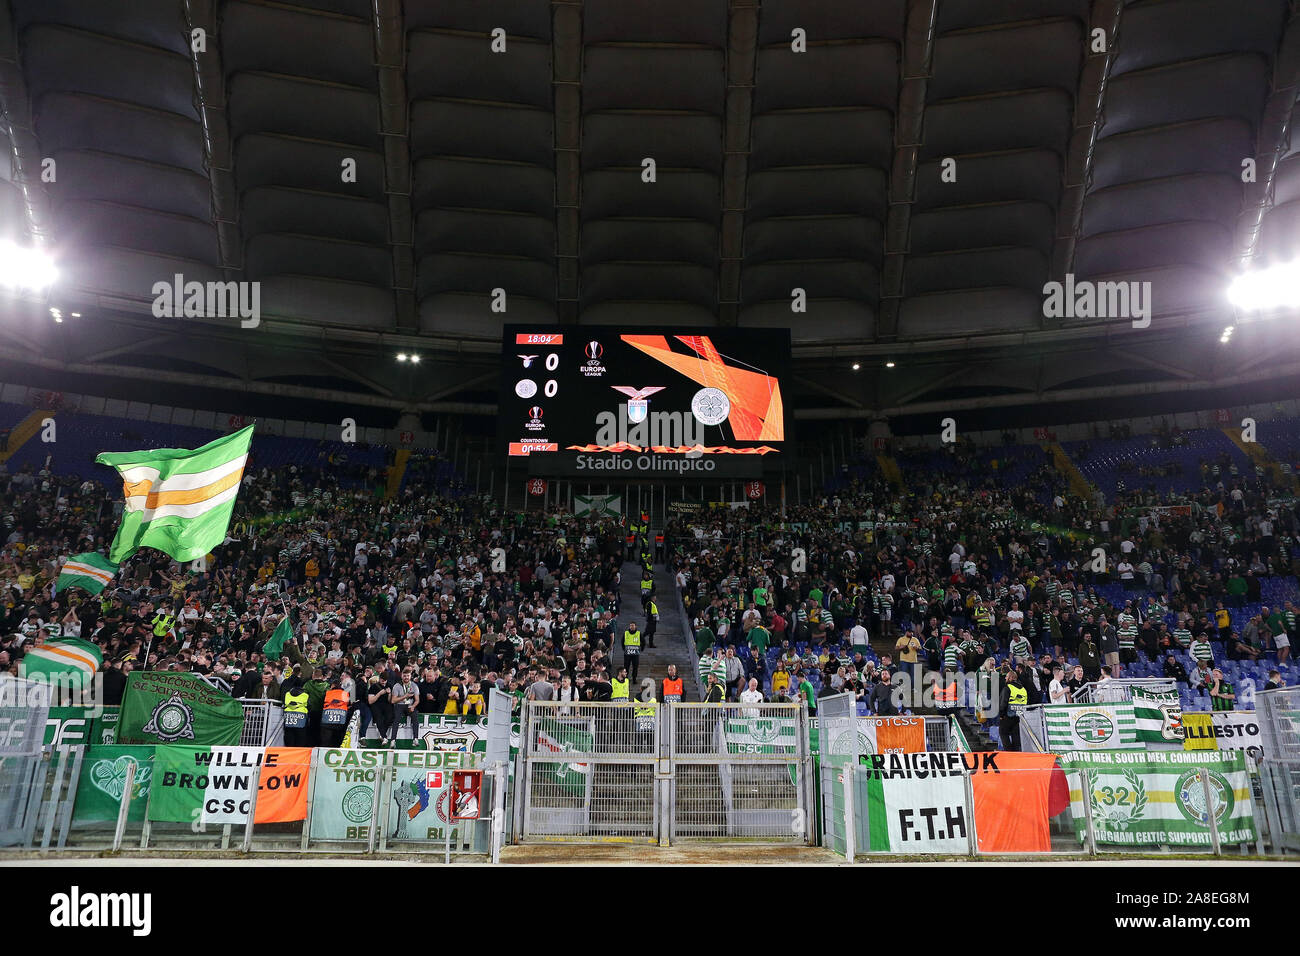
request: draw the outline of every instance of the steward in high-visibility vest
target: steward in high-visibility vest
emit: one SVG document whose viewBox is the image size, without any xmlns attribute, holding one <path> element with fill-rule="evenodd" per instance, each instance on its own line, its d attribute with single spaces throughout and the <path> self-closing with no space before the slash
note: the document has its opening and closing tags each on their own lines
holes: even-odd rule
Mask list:
<svg viewBox="0 0 1300 956">
<path fill-rule="evenodd" d="M 612 689 L 610 700 L 627 702 L 630 700 L 629 687 L 629 680 L 627 679 L 626 668 L 620 668 L 618 677 L 614 678 L 611 682 Z"/>
<path fill-rule="evenodd" d="M 981 604 L 976 607 L 974 615 L 977 629 L 987 629 L 991 627 L 992 623 L 991 613 L 985 605 Z"/>
<path fill-rule="evenodd" d="M 934 695 L 935 705 L 938 708 L 955 708 L 957 704 L 958 689 L 956 680 L 953 679 L 941 686 L 936 686 Z"/>
<path fill-rule="evenodd" d="M 384 644 L 379 648 L 385 657 L 396 652 L 398 649 L 398 644 Z"/>
<path fill-rule="evenodd" d="M 152 624 L 152 632 L 155 637 L 162 637 L 166 635 L 171 628 L 175 620 L 175 616 L 159 610 L 153 619 Z"/>
<path fill-rule="evenodd" d="M 662 681 L 662 694 L 664 702 L 681 702 L 683 693 L 683 681 L 676 673 L 676 665 L 669 665 L 668 676 Z"/>
<path fill-rule="evenodd" d="M 284 706 L 285 745 L 298 747 L 307 745 L 308 723 L 308 707 L 309 695 L 303 687 L 300 685 L 285 693 Z"/>
<path fill-rule="evenodd" d="M 326 692 L 323 704 L 321 721 L 322 725 L 341 726 L 346 723 L 349 705 L 349 693 L 336 686 Z"/>
<path fill-rule="evenodd" d="M 639 661 L 641 646 L 641 633 L 634 622 L 629 624 L 623 635 L 623 666 L 629 671 L 632 680 L 637 680 L 639 669 Z"/>
<path fill-rule="evenodd" d="M 1020 716 L 1028 702 L 1028 694 L 1017 671 L 1013 669 L 1007 674 L 1002 692 L 1001 709 L 1002 716 L 999 722 L 999 733 L 1002 749 L 1009 751 L 1017 751 L 1021 750 L 1020 735 Z"/>
<path fill-rule="evenodd" d="M 1008 713 L 1019 717 L 1023 712 L 1023 708 L 1028 705 L 1028 693 L 1025 687 L 1008 683 Z"/>
<path fill-rule="evenodd" d="M 652 696 L 647 700 L 638 702 L 633 710 L 634 726 L 635 730 L 645 732 L 653 731 L 656 699 Z"/>
<path fill-rule="evenodd" d="M 657 625 L 659 613 L 656 603 L 652 597 L 648 603 L 646 614 L 647 620 L 647 625 L 645 633 L 647 648 L 654 648 L 654 639 L 657 629 Z"/>
</svg>

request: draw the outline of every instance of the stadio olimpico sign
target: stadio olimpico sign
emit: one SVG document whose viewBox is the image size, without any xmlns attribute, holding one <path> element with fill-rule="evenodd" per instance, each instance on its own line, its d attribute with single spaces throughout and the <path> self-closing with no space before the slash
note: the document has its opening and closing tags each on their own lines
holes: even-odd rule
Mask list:
<svg viewBox="0 0 1300 956">
<path fill-rule="evenodd" d="M 691 457 L 682 454 L 640 453 L 635 452 L 605 453 L 561 452 L 528 457 L 528 474 L 543 477 L 586 477 L 594 481 L 612 478 L 646 478 L 689 479 L 707 478 L 748 479 L 761 478 L 763 473 L 763 458 L 774 456 L 714 454 Z"/>
</svg>

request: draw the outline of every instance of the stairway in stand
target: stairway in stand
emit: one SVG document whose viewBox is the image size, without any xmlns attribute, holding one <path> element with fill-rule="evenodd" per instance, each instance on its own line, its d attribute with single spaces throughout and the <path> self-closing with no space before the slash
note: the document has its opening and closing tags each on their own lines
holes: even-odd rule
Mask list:
<svg viewBox="0 0 1300 956">
<path fill-rule="evenodd" d="M 699 701 L 693 634 L 684 634 L 675 605 L 677 599 L 675 583 L 671 574 L 661 566 L 655 566 L 656 602 L 659 609 L 659 619 L 654 648 L 646 648 L 644 635 L 646 619 L 641 607 L 640 592 L 641 568 L 635 562 L 623 564 L 620 608 L 615 637 L 615 668 L 622 664 L 621 636 L 630 622 L 635 621 L 643 633 L 643 645 L 639 667 L 639 680 L 650 676 L 655 682 L 655 698 L 659 699 L 661 682 L 667 675 L 668 664 L 675 664 L 683 683 L 683 701 Z M 640 681 L 630 689 L 636 697 Z"/>
</svg>

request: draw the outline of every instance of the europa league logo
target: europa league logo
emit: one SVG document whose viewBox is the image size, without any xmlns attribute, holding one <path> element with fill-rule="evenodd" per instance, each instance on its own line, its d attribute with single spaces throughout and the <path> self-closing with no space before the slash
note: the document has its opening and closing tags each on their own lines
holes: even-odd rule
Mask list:
<svg viewBox="0 0 1300 956">
<path fill-rule="evenodd" d="M 586 344 L 584 351 L 589 360 L 596 362 L 600 360 L 603 355 L 603 348 L 599 342 L 593 340 Z"/>
</svg>

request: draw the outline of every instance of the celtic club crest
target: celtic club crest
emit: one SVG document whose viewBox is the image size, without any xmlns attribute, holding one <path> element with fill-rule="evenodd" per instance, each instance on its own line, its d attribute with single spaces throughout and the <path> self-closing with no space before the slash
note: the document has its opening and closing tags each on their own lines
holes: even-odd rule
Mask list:
<svg viewBox="0 0 1300 956">
<path fill-rule="evenodd" d="M 142 729 L 144 733 L 155 735 L 164 742 L 174 742 L 181 739 L 194 739 L 193 722 L 193 711 L 178 695 L 174 694 L 169 698 L 159 703 Z"/>
<path fill-rule="evenodd" d="M 371 818 L 374 793 L 370 786 L 358 785 L 352 787 L 344 793 L 341 803 L 341 810 L 345 818 L 354 824 L 367 823 Z"/>
<path fill-rule="evenodd" d="M 1209 828 L 1211 813 L 1217 823 L 1231 815 L 1235 802 L 1233 790 L 1228 781 L 1220 774 L 1204 768 L 1197 768 L 1180 775 L 1175 788 L 1176 801 L 1180 810 L 1187 819 L 1203 827 Z M 1207 806 L 1205 782 L 1206 777 L 1209 783 L 1209 802 Z"/>
</svg>

